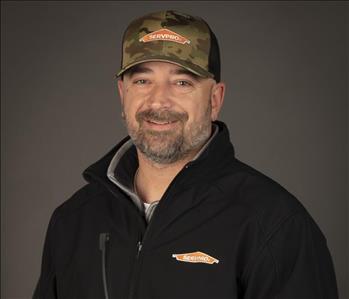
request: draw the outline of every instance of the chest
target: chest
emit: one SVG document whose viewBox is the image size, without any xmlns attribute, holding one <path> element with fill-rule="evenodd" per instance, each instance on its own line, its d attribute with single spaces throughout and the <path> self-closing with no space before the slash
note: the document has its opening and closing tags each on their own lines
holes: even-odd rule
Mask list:
<svg viewBox="0 0 349 299">
<path fill-rule="evenodd" d="M 79 221 L 81 227 L 82 222 L 89 223 L 89 230 L 70 232 L 69 247 L 61 257 L 64 262 L 60 267 L 58 283 L 62 298 L 104 298 L 107 291 L 109 298 L 238 298 L 239 288 L 239 277 L 251 253 L 251 249 L 258 243 L 257 230 L 249 220 L 244 209 L 238 206 L 233 207 L 225 202 L 217 203 L 208 199 L 190 208 L 175 204 L 163 207 L 159 205 L 149 225 L 136 218 L 135 214 L 124 208 L 110 206 L 108 210 L 95 216 L 89 215 Z M 108 236 L 101 241 L 101 234 Z M 246 239 L 246 234 L 251 235 Z"/>
</svg>

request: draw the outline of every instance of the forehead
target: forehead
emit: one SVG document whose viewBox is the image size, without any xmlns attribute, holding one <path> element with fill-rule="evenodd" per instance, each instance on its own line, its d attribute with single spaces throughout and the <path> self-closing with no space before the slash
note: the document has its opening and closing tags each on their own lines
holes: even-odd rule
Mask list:
<svg viewBox="0 0 349 299">
<path fill-rule="evenodd" d="M 184 68 L 174 63 L 165 61 L 148 61 L 146 62 L 140 63 L 135 66 L 141 67 L 153 69 L 159 68 L 172 70 L 183 69 L 185 69 Z"/>
<path fill-rule="evenodd" d="M 181 66 L 175 64 L 175 63 L 159 61 L 153 61 L 149 62 L 146 62 L 140 63 L 132 67 L 127 71 L 125 73 L 126 75 L 131 76 L 137 73 L 156 73 L 158 72 L 172 74 L 179 74 L 191 76 L 197 80 L 199 80 L 201 77 L 184 68 Z"/>
</svg>

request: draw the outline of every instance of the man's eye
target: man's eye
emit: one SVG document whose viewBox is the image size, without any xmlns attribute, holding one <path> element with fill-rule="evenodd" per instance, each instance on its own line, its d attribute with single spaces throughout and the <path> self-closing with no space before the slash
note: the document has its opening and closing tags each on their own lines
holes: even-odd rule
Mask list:
<svg viewBox="0 0 349 299">
<path fill-rule="evenodd" d="M 135 81 L 134 80 L 134 84 L 140 84 L 140 85 L 148 83 L 146 82 L 148 81 L 144 79 L 140 79 Z"/>
<path fill-rule="evenodd" d="M 187 81 L 183 80 L 179 80 L 179 82 L 178 80 L 176 84 L 180 86 L 190 86 L 191 84 Z"/>
</svg>

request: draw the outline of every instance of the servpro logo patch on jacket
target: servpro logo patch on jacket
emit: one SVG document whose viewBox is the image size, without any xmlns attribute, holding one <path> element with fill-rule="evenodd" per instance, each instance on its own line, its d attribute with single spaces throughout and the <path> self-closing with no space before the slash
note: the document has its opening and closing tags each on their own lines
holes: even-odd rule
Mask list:
<svg viewBox="0 0 349 299">
<path fill-rule="evenodd" d="M 213 265 L 211 264 L 217 263 L 218 265 L 219 261 L 219 260 L 205 253 L 198 251 L 195 252 L 178 254 L 172 254 L 172 257 L 176 259 L 178 261 L 192 263 L 203 263 Z"/>
</svg>

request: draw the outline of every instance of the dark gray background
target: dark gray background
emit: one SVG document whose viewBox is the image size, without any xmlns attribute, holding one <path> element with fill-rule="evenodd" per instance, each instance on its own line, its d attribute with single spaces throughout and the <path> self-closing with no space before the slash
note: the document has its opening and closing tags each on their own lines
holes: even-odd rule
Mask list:
<svg viewBox="0 0 349 299">
<path fill-rule="evenodd" d="M 68 2 L 5 2 L 1 1 L 1 163 L 1 218 L 2 298 L 29 298 L 38 278 L 44 237 L 50 216 L 54 209 L 85 183 L 80 173 L 89 165 L 98 159 L 126 134 L 120 119 L 120 106 L 112 76 L 119 68 L 121 36 L 130 20 L 148 12 L 170 8 L 201 16 L 208 21 L 220 40 L 222 59 L 222 76 L 228 87 L 221 118 L 229 126 L 237 157 L 275 179 L 298 197 L 314 218 L 327 238 L 335 266 L 341 299 L 349 298 L 346 288 L 348 281 L 348 204 L 348 159 L 347 50 L 346 46 L 347 32 L 346 17 L 348 10 L 346 2 L 178 2 L 94 2 L 90 1 Z"/>
</svg>

